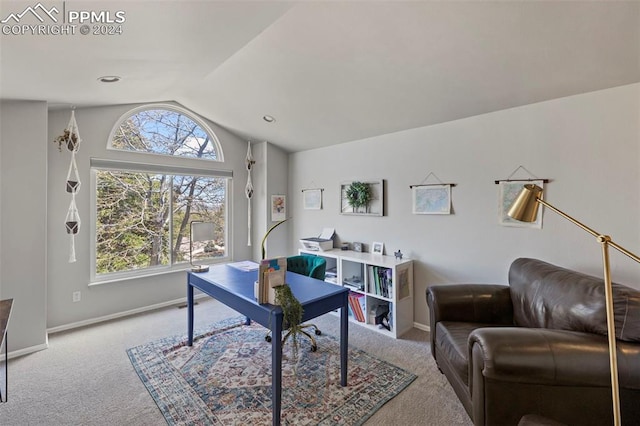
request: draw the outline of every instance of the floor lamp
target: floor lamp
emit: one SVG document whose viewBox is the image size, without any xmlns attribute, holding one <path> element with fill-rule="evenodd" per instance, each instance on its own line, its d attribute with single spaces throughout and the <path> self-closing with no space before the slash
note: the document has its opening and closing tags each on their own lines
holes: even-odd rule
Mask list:
<svg viewBox="0 0 640 426">
<path fill-rule="evenodd" d="M 193 265 L 193 242 L 208 241 L 215 239 L 215 233 L 214 224 L 210 222 L 192 221 L 190 224 L 190 245 L 189 249 L 191 269 L 192 272 L 205 272 L 209 270 L 209 265 Z"/>
<path fill-rule="evenodd" d="M 612 286 L 608 248 L 612 247 L 639 263 L 640 257 L 623 248 L 611 240 L 609 236 L 601 234 L 586 226 L 570 216 L 554 207 L 542 199 L 543 189 L 536 185 L 526 183 L 508 212 L 508 216 L 516 220 L 527 222 L 534 222 L 537 217 L 539 203 L 548 208 L 594 236 L 601 245 L 604 271 L 605 295 L 607 326 L 611 379 L 614 426 L 620 426 L 620 404 L 616 348 L 615 325 Z"/>
</svg>

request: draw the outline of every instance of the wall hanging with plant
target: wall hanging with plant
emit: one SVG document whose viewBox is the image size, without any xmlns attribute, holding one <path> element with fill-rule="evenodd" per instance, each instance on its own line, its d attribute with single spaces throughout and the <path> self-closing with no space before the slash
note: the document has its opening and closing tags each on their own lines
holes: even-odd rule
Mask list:
<svg viewBox="0 0 640 426">
<path fill-rule="evenodd" d="M 383 200 L 384 180 L 366 181 L 358 180 L 341 184 L 341 214 L 366 215 L 383 216 Z"/>
</svg>

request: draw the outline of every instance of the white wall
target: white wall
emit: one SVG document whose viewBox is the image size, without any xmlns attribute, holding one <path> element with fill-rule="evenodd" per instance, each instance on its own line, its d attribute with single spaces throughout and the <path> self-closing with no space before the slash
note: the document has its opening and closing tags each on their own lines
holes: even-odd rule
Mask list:
<svg viewBox="0 0 640 426">
<path fill-rule="evenodd" d="M 41 349 L 46 347 L 47 235 L 47 184 L 47 154 L 49 146 L 47 134 L 47 104 L 43 102 L 3 101 L 0 105 L 0 179 L 3 184 L 0 190 L 0 203 L 2 207 L 0 221 L 0 299 L 14 298 L 14 302 L 8 330 L 9 350 L 13 352 L 26 347 Z"/>
<path fill-rule="evenodd" d="M 114 107 L 84 108 L 76 110 L 76 118 L 83 142 L 76 157 L 82 183 L 77 198 L 77 203 L 83 224 L 75 242 L 77 262 L 68 264 L 68 238 L 64 226 L 64 221 L 70 199 L 64 188 L 71 153 L 63 149 L 59 154 L 56 144 L 47 144 L 49 159 L 48 187 L 50 196 L 47 208 L 49 235 L 47 247 L 49 255 L 48 277 L 49 281 L 47 327 L 53 328 L 179 299 L 186 297 L 186 275 L 184 271 L 157 276 L 89 286 L 90 268 L 90 179 L 89 169 L 91 157 L 107 159 L 130 159 L 130 154 L 106 150 L 107 139 L 117 119 L 137 105 L 127 105 Z M 222 146 L 225 162 L 211 166 L 233 171 L 234 175 L 231 194 L 232 212 L 230 219 L 230 248 L 233 259 L 248 259 L 251 254 L 247 244 L 247 211 L 244 190 L 246 175 L 244 159 L 246 154 L 246 142 L 212 123 L 207 122 L 218 137 Z M 70 110 L 59 110 L 50 112 L 48 140 L 52 140 L 66 128 L 70 115 Z M 81 302 L 72 303 L 73 291 L 81 291 Z M 148 161 L 140 154 L 140 161 Z"/>
<path fill-rule="evenodd" d="M 255 160 L 255 164 L 252 170 L 252 178 L 254 186 L 254 194 L 252 198 L 252 259 L 257 261 L 261 259 L 261 242 L 264 235 L 269 228 L 277 222 L 271 222 L 271 195 L 286 194 L 288 174 L 288 155 L 277 147 L 267 142 L 260 142 L 252 145 L 252 152 Z M 288 246 L 291 221 L 287 221 L 274 229 L 267 239 L 265 245 L 266 257 L 285 256 L 290 254 Z"/>
<path fill-rule="evenodd" d="M 425 290 L 429 285 L 448 283 L 507 283 L 508 266 L 516 257 L 533 257 L 594 275 L 601 275 L 600 247 L 591 236 L 552 212 L 545 212 L 543 230 L 503 227 L 497 223 L 498 186 L 493 181 L 506 178 L 521 164 L 538 177 L 552 179 L 545 189 L 546 200 L 598 231 L 611 235 L 616 242 L 633 252 L 640 253 L 640 193 L 638 189 L 640 158 L 640 84 L 625 86 L 506 110 L 456 121 L 289 155 L 289 208 L 294 218 L 290 234 L 291 251 L 297 250 L 299 238 L 317 234 L 324 227 L 335 227 L 340 241 L 384 242 L 386 254 L 399 249 L 415 261 L 414 321 L 428 326 Z M 359 179 L 386 179 L 385 217 L 339 215 L 339 190 L 341 182 Z M 458 184 L 452 189 L 453 215 L 412 215 L 410 185 L 421 183 L 431 171 L 444 182 Z M 640 265 L 617 253 L 612 253 L 613 280 L 640 288 Z M 324 187 L 322 211 L 302 210 L 301 188 Z"/>
</svg>

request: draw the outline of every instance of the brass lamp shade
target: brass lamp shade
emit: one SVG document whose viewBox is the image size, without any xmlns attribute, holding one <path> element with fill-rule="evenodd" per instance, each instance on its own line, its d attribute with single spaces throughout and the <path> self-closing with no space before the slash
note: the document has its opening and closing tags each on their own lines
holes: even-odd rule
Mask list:
<svg viewBox="0 0 640 426">
<path fill-rule="evenodd" d="M 508 216 L 516 220 L 524 222 L 535 222 L 537 218 L 539 204 L 538 200 L 542 198 L 542 188 L 533 184 L 526 184 L 521 191 L 512 205 L 508 212 Z"/>
</svg>

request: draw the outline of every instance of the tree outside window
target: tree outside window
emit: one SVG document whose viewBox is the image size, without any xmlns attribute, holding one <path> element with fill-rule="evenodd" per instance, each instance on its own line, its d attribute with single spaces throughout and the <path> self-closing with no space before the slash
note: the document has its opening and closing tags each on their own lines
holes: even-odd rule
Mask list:
<svg viewBox="0 0 640 426">
<path fill-rule="evenodd" d="M 114 273 L 123 273 L 169 267 L 189 261 L 189 223 L 194 220 L 215 223 L 216 235 L 214 240 L 194 245 L 194 259 L 203 260 L 227 257 L 227 190 L 229 178 L 216 176 L 216 171 L 203 167 L 200 173 L 190 175 L 175 172 L 181 168 L 164 164 L 154 167 L 146 163 L 138 171 L 135 164 L 127 163 L 125 168 L 112 167 L 94 168 L 95 177 L 96 205 L 95 229 L 96 233 L 95 276 Z M 113 149 L 181 157 L 215 160 L 221 158 L 219 145 L 213 135 L 182 112 L 172 109 L 148 109 L 134 113 L 120 123 L 115 130 L 110 144 Z"/>
</svg>

